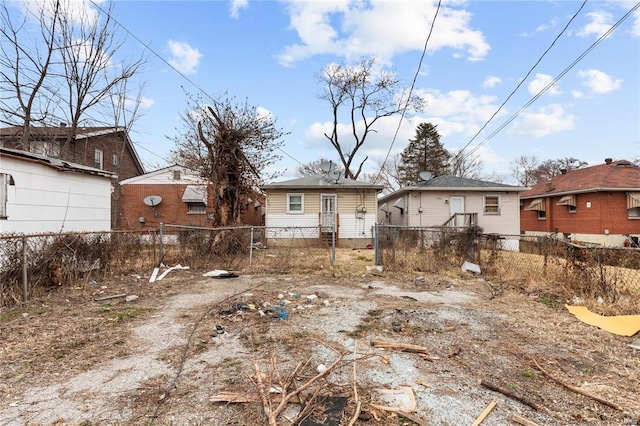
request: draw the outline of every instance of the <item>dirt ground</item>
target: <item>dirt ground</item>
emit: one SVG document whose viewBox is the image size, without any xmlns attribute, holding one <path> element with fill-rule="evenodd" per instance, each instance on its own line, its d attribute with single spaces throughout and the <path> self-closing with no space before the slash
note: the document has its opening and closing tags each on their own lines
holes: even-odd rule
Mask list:
<svg viewBox="0 0 640 426">
<path fill-rule="evenodd" d="M 367 271 L 359 264 L 352 273 L 325 271 L 303 275 L 246 275 L 223 279 L 202 276 L 205 271 L 175 270 L 153 284 L 148 282 L 151 271 L 75 288 L 61 287 L 23 308 L 0 311 L 0 425 L 268 425 L 264 404 L 276 410 L 278 398 L 299 389 L 300 402 L 284 404 L 277 424 L 328 425 L 411 425 L 416 421 L 429 425 L 471 425 L 492 402 L 498 403 L 482 423 L 489 425 L 513 425 L 515 415 L 540 425 L 602 424 L 607 425 L 640 424 L 640 352 L 627 346 L 633 338 L 619 337 L 580 322 L 563 308 L 564 302 L 551 292 L 498 287 L 477 276 L 438 276 Z M 383 390 L 405 390 L 404 404 L 415 397 L 414 419 L 373 406 L 395 407 L 398 401 L 384 400 Z M 377 342 L 413 344 L 425 350 L 402 351 L 373 346 Z M 224 392 L 247 398 L 249 402 L 212 402 Z M 579 394 L 561 384 L 565 383 L 600 399 Z M 512 393 L 514 397 L 490 389 L 491 385 Z M 335 413 L 323 416 L 331 406 L 337 407 Z"/>
</svg>

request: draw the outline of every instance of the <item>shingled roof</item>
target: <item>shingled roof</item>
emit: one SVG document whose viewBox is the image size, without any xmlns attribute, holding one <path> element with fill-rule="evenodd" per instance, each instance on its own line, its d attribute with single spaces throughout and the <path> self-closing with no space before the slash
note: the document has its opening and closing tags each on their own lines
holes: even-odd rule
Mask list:
<svg viewBox="0 0 640 426">
<path fill-rule="evenodd" d="M 554 177 L 550 181 L 537 184 L 527 191 L 521 193 L 521 199 L 533 198 L 543 196 L 556 196 L 591 192 L 610 191 L 640 191 L 640 168 L 629 161 L 624 160 L 614 161 L 607 159 L 604 164 L 573 170 L 567 172 Z"/>
</svg>

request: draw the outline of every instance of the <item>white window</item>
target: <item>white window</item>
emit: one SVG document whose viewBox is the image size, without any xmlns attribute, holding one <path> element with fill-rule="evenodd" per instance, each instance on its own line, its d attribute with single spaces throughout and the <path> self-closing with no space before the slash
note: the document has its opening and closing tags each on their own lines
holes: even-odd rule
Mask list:
<svg viewBox="0 0 640 426">
<path fill-rule="evenodd" d="M 95 149 L 94 158 L 94 167 L 99 169 L 103 169 L 103 151 L 99 149 Z"/>
<path fill-rule="evenodd" d="M 206 205 L 202 202 L 187 202 L 187 213 L 190 214 L 206 214 Z"/>
<path fill-rule="evenodd" d="M 7 212 L 6 208 L 7 202 L 7 186 L 10 179 L 10 175 L 6 174 L 0 173 L 0 219 L 7 219 Z"/>
<path fill-rule="evenodd" d="M 60 157 L 60 142 L 56 141 L 31 141 L 30 144 L 30 151 L 37 154 L 49 157 L 58 158 Z"/>
<path fill-rule="evenodd" d="M 304 214 L 304 194 L 295 194 L 287 194 L 287 213 L 296 214 Z"/>
<path fill-rule="evenodd" d="M 627 209 L 628 213 L 628 218 L 640 218 L 640 207 L 634 207 L 636 208 L 631 208 Z"/>
<path fill-rule="evenodd" d="M 500 213 L 500 197 L 497 195 L 485 195 L 484 200 L 484 214 L 499 215 Z"/>
</svg>

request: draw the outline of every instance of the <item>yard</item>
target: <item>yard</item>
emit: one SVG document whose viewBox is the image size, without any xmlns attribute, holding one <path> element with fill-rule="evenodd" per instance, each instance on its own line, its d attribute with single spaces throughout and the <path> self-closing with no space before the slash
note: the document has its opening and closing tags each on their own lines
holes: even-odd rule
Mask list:
<svg viewBox="0 0 640 426">
<path fill-rule="evenodd" d="M 627 346 L 633 338 L 620 337 L 580 322 L 565 309 L 566 297 L 552 285 L 532 280 L 501 287 L 477 275 L 462 275 L 456 270 L 441 275 L 370 270 L 372 252 L 367 250 L 341 251 L 337 269 L 320 265 L 306 273 L 269 274 L 237 272 L 238 276 L 225 279 L 202 276 L 207 269 L 175 269 L 155 283 L 148 283 L 152 270 L 91 283 L 59 287 L 19 308 L 0 310 L 0 425 L 86 425 L 246 425 L 269 424 L 267 414 L 277 415 L 278 424 L 388 425 L 415 424 L 444 425 L 472 424 L 492 401 L 497 403 L 482 424 L 513 425 L 514 416 L 542 425 L 593 424 L 613 425 L 640 424 L 640 352 Z M 388 411 L 398 403 L 384 398 L 392 389 L 400 393 L 403 405 L 415 401 L 415 408 L 403 406 L 409 415 Z M 560 383 L 567 384 L 601 400 L 572 391 Z M 278 413 L 279 400 L 290 398 Z"/>
</svg>

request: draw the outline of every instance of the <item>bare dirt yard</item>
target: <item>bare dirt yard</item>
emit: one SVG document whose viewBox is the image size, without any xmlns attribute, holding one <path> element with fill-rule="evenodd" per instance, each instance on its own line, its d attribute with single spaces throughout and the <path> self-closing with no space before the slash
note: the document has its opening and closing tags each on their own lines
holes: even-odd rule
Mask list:
<svg viewBox="0 0 640 426">
<path fill-rule="evenodd" d="M 364 265 L 354 263 L 352 272 L 320 271 L 308 274 L 266 275 L 238 273 L 238 277 L 223 279 L 202 276 L 205 271 L 173 270 L 156 283 L 148 283 L 151 271 L 78 287 L 61 287 L 22 308 L 0 310 L 0 425 L 269 425 L 411 425 L 472 425 L 491 403 L 497 403 L 482 422 L 489 425 L 537 424 L 542 425 L 602 424 L 609 425 L 640 424 L 640 352 L 627 345 L 634 339 L 616 336 L 578 321 L 563 306 L 566 302 L 550 291 L 512 287 L 500 289 L 476 275 L 444 276 L 365 271 Z"/>
</svg>

